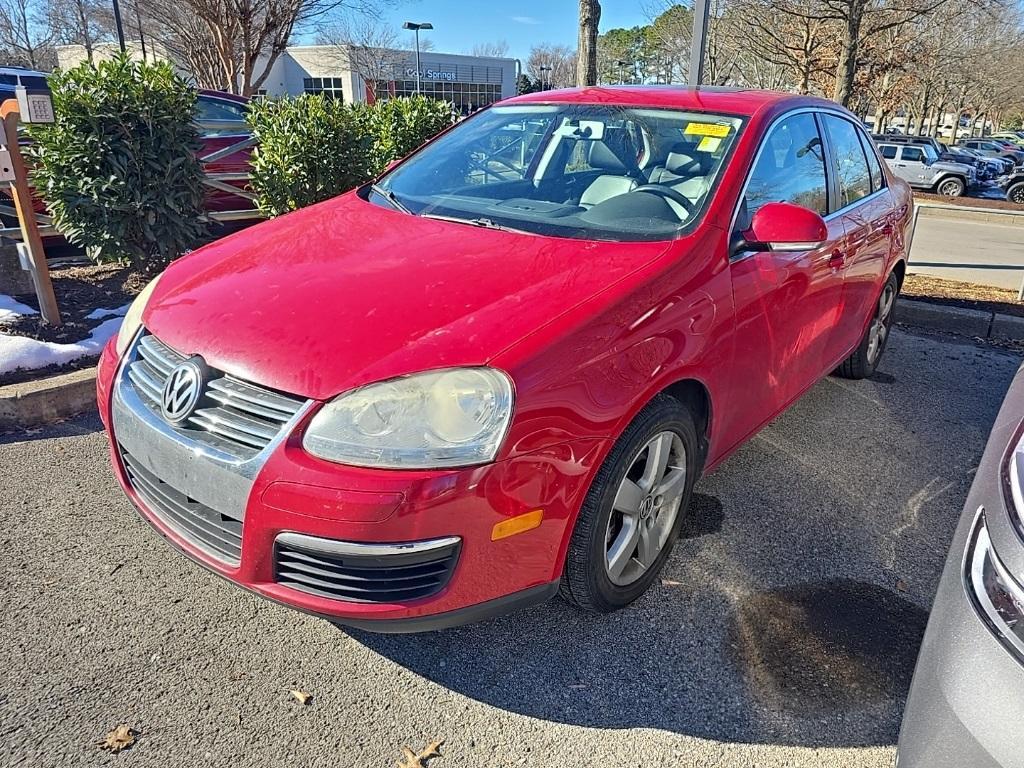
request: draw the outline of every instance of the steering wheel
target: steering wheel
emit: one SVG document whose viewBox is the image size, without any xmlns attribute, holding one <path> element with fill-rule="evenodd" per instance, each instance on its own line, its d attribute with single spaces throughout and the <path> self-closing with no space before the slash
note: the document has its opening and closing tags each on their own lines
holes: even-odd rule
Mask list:
<svg viewBox="0 0 1024 768">
<path fill-rule="evenodd" d="M 692 216 L 697 211 L 694 205 L 688 198 L 678 191 L 672 188 L 658 184 L 652 184 L 648 183 L 639 186 L 630 191 L 631 193 L 640 192 L 647 192 L 662 196 L 675 202 L 682 206 L 688 215 Z"/>
</svg>

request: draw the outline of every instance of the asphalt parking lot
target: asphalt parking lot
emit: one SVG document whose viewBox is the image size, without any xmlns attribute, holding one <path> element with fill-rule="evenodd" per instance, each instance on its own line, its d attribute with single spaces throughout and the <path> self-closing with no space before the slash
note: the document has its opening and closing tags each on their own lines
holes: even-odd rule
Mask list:
<svg viewBox="0 0 1024 768">
<path fill-rule="evenodd" d="M 39 766 L 394 766 L 403 747 L 445 740 L 433 768 L 473 766 L 891 766 L 901 710 L 929 605 L 968 486 L 1003 394 L 1021 360 L 998 349 L 896 331 L 878 375 L 866 382 L 826 379 L 699 486 L 695 514 L 658 587 L 631 609 L 606 617 L 587 617 L 558 602 L 483 624 L 421 636 L 382 636 L 346 631 L 245 594 L 170 551 L 121 497 L 107 468 L 106 441 L 95 418 L 82 418 L 41 432 L 0 437 L 0 538 L 0 764 Z M 102 752 L 95 743 L 120 722 L 140 732 L 136 745 L 117 756 Z M 313 694 L 306 707 L 291 699 L 291 688 Z"/>
</svg>

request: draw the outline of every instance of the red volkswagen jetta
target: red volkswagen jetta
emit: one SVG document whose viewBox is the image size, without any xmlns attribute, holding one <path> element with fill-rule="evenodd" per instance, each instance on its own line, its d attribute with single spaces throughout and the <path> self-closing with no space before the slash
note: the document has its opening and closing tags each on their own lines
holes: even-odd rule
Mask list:
<svg viewBox="0 0 1024 768">
<path fill-rule="evenodd" d="M 829 372 L 856 378 L 871 375 L 885 347 L 909 247 L 911 199 L 907 185 L 891 176 L 854 116 L 824 100 L 764 92 L 627 87 L 544 92 L 501 102 L 444 133 L 366 187 L 222 239 L 175 262 L 140 295 L 101 361 L 97 392 L 118 480 L 147 521 L 176 547 L 211 570 L 258 594 L 344 624 L 389 631 L 432 629 L 485 617 L 560 594 L 581 607 L 604 613 L 625 606 L 647 590 L 671 552 L 697 479 Z"/>
</svg>

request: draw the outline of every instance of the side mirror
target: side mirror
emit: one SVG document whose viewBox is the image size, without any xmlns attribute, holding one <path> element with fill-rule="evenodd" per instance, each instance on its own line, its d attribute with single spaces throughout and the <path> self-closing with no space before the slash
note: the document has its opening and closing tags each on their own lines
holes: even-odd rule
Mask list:
<svg viewBox="0 0 1024 768">
<path fill-rule="evenodd" d="M 733 248 L 734 252 L 749 251 L 797 252 L 811 250 L 820 246 L 827 238 L 827 227 L 822 217 L 817 213 L 799 205 L 783 202 L 771 202 L 760 207 L 752 217 L 749 229 L 742 233 L 739 240 Z"/>
</svg>

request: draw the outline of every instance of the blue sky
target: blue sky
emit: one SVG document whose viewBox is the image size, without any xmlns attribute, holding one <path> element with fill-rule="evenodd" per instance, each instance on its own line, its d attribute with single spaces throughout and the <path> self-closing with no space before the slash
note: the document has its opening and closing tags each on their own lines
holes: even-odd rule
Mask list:
<svg viewBox="0 0 1024 768">
<path fill-rule="evenodd" d="M 576 48 L 578 2 L 573 0 L 409 0 L 396 8 L 388 9 L 384 14 L 385 20 L 400 28 L 403 21 L 430 22 L 436 27 L 430 35 L 436 51 L 452 53 L 468 53 L 475 44 L 505 40 L 509 45 L 509 56 L 525 61 L 532 46 L 539 43 L 564 44 Z M 600 31 L 618 27 L 628 27 L 648 23 L 639 0 L 603 0 Z M 408 47 L 412 48 L 412 32 L 401 32 L 408 37 Z"/>
</svg>

